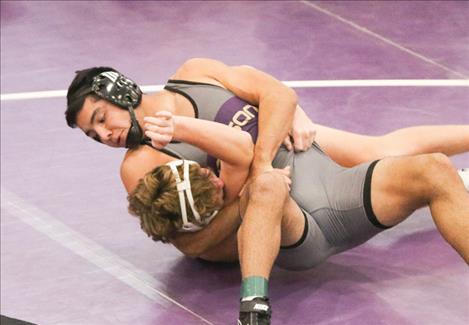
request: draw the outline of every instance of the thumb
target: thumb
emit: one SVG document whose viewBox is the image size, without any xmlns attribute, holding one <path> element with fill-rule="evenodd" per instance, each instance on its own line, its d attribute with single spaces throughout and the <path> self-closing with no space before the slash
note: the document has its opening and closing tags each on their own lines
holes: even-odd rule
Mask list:
<svg viewBox="0 0 469 325">
<path fill-rule="evenodd" d="M 294 146 L 296 151 L 304 151 L 303 142 L 304 142 L 302 138 L 300 137 L 296 138 L 295 141 Z"/>
<path fill-rule="evenodd" d="M 287 149 L 288 151 L 292 151 L 293 149 L 293 147 L 290 136 L 288 135 L 287 135 L 283 142 L 283 143 Z"/>
</svg>

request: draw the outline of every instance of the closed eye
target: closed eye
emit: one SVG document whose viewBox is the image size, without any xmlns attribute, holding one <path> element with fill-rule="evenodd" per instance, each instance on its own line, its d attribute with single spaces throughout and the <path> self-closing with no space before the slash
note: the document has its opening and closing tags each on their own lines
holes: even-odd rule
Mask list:
<svg viewBox="0 0 469 325">
<path fill-rule="evenodd" d="M 106 119 L 105 114 L 104 112 L 100 117 L 98 122 L 100 123 L 104 123 L 105 121 L 105 117 Z"/>
</svg>

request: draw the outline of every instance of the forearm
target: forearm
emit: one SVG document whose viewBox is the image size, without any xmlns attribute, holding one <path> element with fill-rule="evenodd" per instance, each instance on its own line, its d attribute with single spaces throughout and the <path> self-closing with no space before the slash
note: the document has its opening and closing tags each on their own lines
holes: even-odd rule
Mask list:
<svg viewBox="0 0 469 325">
<path fill-rule="evenodd" d="M 232 128 L 220 123 L 179 116 L 174 116 L 175 125 L 174 136 L 174 140 L 185 142 L 195 146 L 230 165 L 237 166 L 249 166 L 251 162 L 253 154 L 253 144 L 250 135 L 246 132 Z"/>
<path fill-rule="evenodd" d="M 208 261 L 219 262 L 233 262 L 238 260 L 237 236 L 237 232 L 235 231 L 217 245 L 212 247 L 202 254 L 198 257 Z"/>
<path fill-rule="evenodd" d="M 301 106 L 297 104 L 296 107 L 294 114 L 294 120 L 297 120 L 306 119 L 312 122 L 310 117 L 305 113 Z"/>
<path fill-rule="evenodd" d="M 260 98 L 259 107 L 259 118 L 258 125 L 259 129 L 258 138 L 255 146 L 253 163 L 254 167 L 262 167 L 271 163 L 282 142 L 290 130 L 297 105 L 297 98 L 294 91 L 282 85 L 273 87 L 267 96 Z"/>
<path fill-rule="evenodd" d="M 297 103 L 297 97 L 294 91 L 269 74 L 246 65 L 230 67 L 219 61 L 201 58 L 188 60 L 178 71 L 175 77 L 180 78 L 190 78 L 194 79 L 207 78 L 217 82 L 240 98 L 253 105 L 259 107 L 259 119 L 258 123 L 259 129 L 254 156 L 254 164 L 262 168 L 263 165 L 270 165 L 279 147 L 291 128 L 293 116 Z"/>
</svg>

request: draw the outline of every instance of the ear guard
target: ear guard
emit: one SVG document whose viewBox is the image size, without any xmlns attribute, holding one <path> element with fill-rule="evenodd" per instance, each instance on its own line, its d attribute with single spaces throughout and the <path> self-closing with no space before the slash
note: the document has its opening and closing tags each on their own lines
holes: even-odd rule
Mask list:
<svg viewBox="0 0 469 325">
<path fill-rule="evenodd" d="M 126 148 L 133 148 L 139 145 L 143 138 L 143 132 L 136 119 L 134 108 L 140 104 L 142 97 L 142 92 L 138 85 L 130 79 L 119 73 L 114 71 L 105 71 L 94 77 L 92 82 L 91 91 L 97 95 L 120 107 L 128 110 L 131 118 L 131 124 L 126 141 Z"/>
<path fill-rule="evenodd" d="M 201 230 L 205 226 L 209 224 L 213 219 L 218 212 L 219 211 L 214 211 L 210 217 L 203 221 L 195 208 L 192 194 L 190 181 L 189 174 L 189 166 L 197 163 L 189 160 L 175 160 L 165 164 L 170 167 L 176 180 L 176 184 L 178 192 L 179 200 L 181 211 L 181 216 L 183 221 L 183 225 L 180 231 L 183 232 L 193 232 Z M 188 201 L 194 217 L 200 225 L 197 225 L 188 221 L 187 213 L 186 208 L 185 196 L 187 196 Z M 181 180 L 177 167 L 183 165 L 183 179 Z"/>
</svg>

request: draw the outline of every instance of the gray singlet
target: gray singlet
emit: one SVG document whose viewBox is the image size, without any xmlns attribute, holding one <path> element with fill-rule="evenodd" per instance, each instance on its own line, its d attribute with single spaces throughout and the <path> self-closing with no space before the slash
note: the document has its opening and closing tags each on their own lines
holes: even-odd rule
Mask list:
<svg viewBox="0 0 469 325">
<path fill-rule="evenodd" d="M 292 270 L 308 269 L 317 265 L 330 256 L 361 244 L 386 228 L 378 222 L 372 211 L 370 199 L 370 187 L 372 174 L 375 163 L 367 163 L 351 168 L 345 168 L 338 165 L 323 152 L 315 142 L 309 151 L 298 153 L 289 152 L 281 146 L 273 163 L 274 168 L 282 168 L 290 164 L 292 182 L 291 195 L 303 211 L 307 222 L 302 239 L 296 244 L 287 248 L 281 248 L 275 264 L 281 267 Z M 196 118 L 211 120 L 244 130 L 250 133 L 254 143 L 257 138 L 257 108 L 237 97 L 228 90 L 214 85 L 176 80 L 170 80 L 164 89 L 184 95 L 193 105 Z M 208 166 L 218 172 L 216 160 L 199 149 L 185 143 L 172 143 L 165 148 L 176 157 L 194 160 L 203 166 Z"/>
</svg>

